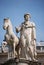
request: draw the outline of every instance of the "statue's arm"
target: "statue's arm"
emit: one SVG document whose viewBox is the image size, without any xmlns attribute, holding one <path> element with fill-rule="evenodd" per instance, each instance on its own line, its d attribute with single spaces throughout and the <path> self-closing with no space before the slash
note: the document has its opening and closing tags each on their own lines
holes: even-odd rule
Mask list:
<svg viewBox="0 0 44 65">
<path fill-rule="evenodd" d="M 34 38 L 33 43 L 34 41 L 34 52 L 35 56 L 37 56 L 36 47 L 36 27 L 34 22 L 33 24 L 33 28 Z"/>
<path fill-rule="evenodd" d="M 33 33 L 34 39 L 36 42 L 36 27 L 34 22 L 33 24 Z"/>
<path fill-rule="evenodd" d="M 21 28 L 21 24 L 19 27 L 15 27 L 17 33 L 20 32 Z"/>
</svg>

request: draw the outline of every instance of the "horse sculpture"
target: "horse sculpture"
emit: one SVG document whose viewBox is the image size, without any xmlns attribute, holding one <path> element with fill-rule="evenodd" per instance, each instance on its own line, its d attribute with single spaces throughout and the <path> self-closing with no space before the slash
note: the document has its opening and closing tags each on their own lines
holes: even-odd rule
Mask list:
<svg viewBox="0 0 44 65">
<path fill-rule="evenodd" d="M 3 29 L 6 30 L 6 33 L 4 37 L 6 39 L 4 39 L 7 43 L 10 47 L 11 46 L 13 54 L 14 59 L 15 58 L 17 54 L 15 48 L 17 45 L 19 41 L 18 37 L 14 34 L 13 29 L 11 22 L 9 18 L 5 18 L 4 20 Z"/>
</svg>

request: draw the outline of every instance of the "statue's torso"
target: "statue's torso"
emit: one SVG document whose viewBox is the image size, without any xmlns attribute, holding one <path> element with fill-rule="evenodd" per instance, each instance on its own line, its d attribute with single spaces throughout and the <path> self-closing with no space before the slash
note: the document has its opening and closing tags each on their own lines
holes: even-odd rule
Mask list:
<svg viewBox="0 0 44 65">
<path fill-rule="evenodd" d="M 27 23 L 23 23 L 21 29 L 22 27 L 21 32 L 21 34 L 24 34 L 29 35 L 32 31 L 32 24 L 29 22 L 25 22 Z"/>
</svg>

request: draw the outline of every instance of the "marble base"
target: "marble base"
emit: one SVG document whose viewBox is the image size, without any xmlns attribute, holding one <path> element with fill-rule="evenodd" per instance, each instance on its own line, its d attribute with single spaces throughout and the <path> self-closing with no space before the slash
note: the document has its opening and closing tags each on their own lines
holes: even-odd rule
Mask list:
<svg viewBox="0 0 44 65">
<path fill-rule="evenodd" d="M 41 63 L 37 61 L 36 63 L 36 61 L 32 61 L 21 59 L 11 59 L 7 61 L 0 65 L 41 65 Z"/>
<path fill-rule="evenodd" d="M 41 62 L 35 61 L 31 61 L 23 59 L 19 59 L 19 63 L 18 61 L 17 65 L 41 65 Z"/>
</svg>

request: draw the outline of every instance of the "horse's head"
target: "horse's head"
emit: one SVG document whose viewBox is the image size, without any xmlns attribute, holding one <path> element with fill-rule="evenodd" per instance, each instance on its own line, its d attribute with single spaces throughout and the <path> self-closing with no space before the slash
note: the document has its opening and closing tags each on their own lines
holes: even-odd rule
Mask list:
<svg viewBox="0 0 44 65">
<path fill-rule="evenodd" d="M 9 25 L 9 18 L 5 18 L 4 20 L 3 27 L 4 30 L 8 30 L 7 29 Z"/>
</svg>

